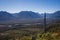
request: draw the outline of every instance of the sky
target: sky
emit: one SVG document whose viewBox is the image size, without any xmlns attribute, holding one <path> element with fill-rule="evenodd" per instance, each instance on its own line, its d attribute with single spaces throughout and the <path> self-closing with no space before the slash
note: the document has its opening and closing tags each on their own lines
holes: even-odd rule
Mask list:
<svg viewBox="0 0 60 40">
<path fill-rule="evenodd" d="M 17 13 L 21 11 L 31 11 L 36 12 L 43 13 L 47 12 L 45 13 L 50 13 L 60 10 L 60 0 L 0 0 L 0 11 L 6 11 L 12 13 Z"/>
</svg>

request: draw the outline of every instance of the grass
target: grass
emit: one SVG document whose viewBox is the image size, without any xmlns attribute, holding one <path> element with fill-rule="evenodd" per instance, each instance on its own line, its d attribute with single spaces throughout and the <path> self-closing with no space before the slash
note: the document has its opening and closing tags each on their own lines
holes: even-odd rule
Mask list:
<svg viewBox="0 0 60 40">
<path fill-rule="evenodd" d="M 0 33 L 0 40 L 32 40 L 32 37 L 34 37 L 34 39 L 39 40 L 60 40 L 60 24 L 51 24 L 48 28 L 46 33 L 43 33 L 43 29 L 37 28 L 24 28 L 17 30 L 9 30 L 2 33 Z"/>
</svg>

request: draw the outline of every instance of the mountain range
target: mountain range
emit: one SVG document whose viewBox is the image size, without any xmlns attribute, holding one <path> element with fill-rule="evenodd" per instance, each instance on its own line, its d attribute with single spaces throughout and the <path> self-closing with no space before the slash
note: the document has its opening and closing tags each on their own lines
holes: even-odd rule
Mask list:
<svg viewBox="0 0 60 40">
<path fill-rule="evenodd" d="M 37 21 L 41 20 L 44 16 L 44 14 L 45 13 L 41 14 L 35 12 L 29 11 L 22 11 L 18 13 L 14 13 L 14 14 L 6 12 L 7 11 L 0 11 L 0 23 L 9 22 L 14 22 L 12 21 L 19 23 L 17 22 L 22 22 L 20 23 L 25 22 L 27 22 L 31 21 L 29 22 Z M 46 18 L 56 19 L 60 19 L 60 11 L 57 11 L 53 13 L 48 14 L 50 13 L 46 13 Z"/>
</svg>

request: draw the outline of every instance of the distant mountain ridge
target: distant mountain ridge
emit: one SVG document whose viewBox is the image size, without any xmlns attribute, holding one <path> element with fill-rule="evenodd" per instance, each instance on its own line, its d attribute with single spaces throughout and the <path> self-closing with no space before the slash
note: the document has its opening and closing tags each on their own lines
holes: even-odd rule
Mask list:
<svg viewBox="0 0 60 40">
<path fill-rule="evenodd" d="M 60 18 L 60 11 L 57 11 L 53 13 L 46 13 L 46 18 Z M 44 18 L 44 14 L 42 14 L 43 16 Z"/>
<path fill-rule="evenodd" d="M 13 18 L 13 15 L 5 11 L 0 11 L 0 21 L 3 20 L 9 20 Z"/>
<path fill-rule="evenodd" d="M 60 11 L 56 11 L 58 12 L 53 12 L 55 13 L 51 16 L 54 16 L 56 18 L 60 18 Z"/>
<path fill-rule="evenodd" d="M 38 13 L 37 13 L 30 11 L 22 11 L 14 15 L 18 18 L 40 18 L 42 16 Z"/>
<path fill-rule="evenodd" d="M 17 22 L 17 21 L 22 22 L 20 21 L 24 22 L 27 21 L 25 22 L 30 22 L 28 21 L 32 22 L 37 20 L 37 21 L 42 19 L 44 16 L 44 14 L 41 14 L 30 11 L 22 11 L 18 13 L 12 14 L 5 11 L 0 11 L 0 22 L 6 22 L 4 21 L 8 22 L 6 21 L 11 22 L 9 21 L 14 22 L 12 21 Z M 56 18 L 60 19 L 60 11 L 56 11 L 56 12 L 50 14 L 46 13 L 46 18 L 52 18 L 53 20 L 53 18 L 58 19 Z M 50 19 L 50 20 L 51 20 L 52 19 Z M 32 21 L 32 20 L 33 20 L 34 21 Z"/>
</svg>

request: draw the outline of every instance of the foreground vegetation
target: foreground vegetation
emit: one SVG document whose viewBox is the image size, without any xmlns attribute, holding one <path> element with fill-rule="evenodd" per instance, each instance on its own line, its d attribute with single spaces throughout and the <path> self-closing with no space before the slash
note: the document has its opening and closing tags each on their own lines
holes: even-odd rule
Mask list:
<svg viewBox="0 0 60 40">
<path fill-rule="evenodd" d="M 3 32 L 0 33 L 0 40 L 60 40 L 60 24 L 50 24 L 52 25 L 48 25 L 46 29 L 47 30 L 45 34 L 44 31 L 43 27 L 42 29 L 38 28 L 24 28 L 16 30 L 14 29 L 15 30 L 10 30 Z"/>
</svg>

